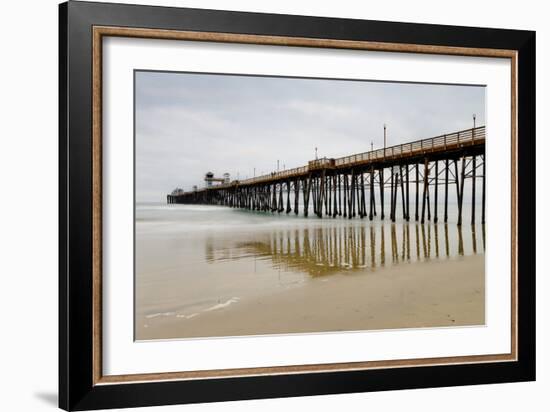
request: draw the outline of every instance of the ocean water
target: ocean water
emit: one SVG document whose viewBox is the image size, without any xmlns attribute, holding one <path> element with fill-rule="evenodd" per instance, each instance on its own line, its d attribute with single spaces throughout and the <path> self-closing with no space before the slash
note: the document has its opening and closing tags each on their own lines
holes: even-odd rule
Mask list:
<svg viewBox="0 0 550 412">
<path fill-rule="evenodd" d="M 470 208 L 466 204 L 463 213 L 464 224 L 461 228 L 456 225 L 456 205 L 449 204 L 449 224 L 443 223 L 443 205 L 439 206 L 439 223 L 427 222 L 423 225 L 414 221 L 414 206 L 411 202 L 412 222 L 403 221 L 398 207 L 397 221 L 393 224 L 386 215 L 384 222 L 378 216 L 371 221 L 357 217 L 352 219 L 324 217 L 320 219 L 314 214 L 307 218 L 295 214 L 256 212 L 220 206 L 148 204 L 136 204 L 135 263 L 136 285 L 136 334 L 155 320 L 165 318 L 190 319 L 206 312 L 227 309 L 243 300 L 265 296 L 292 288 L 307 286 L 308 282 L 334 275 L 366 276 L 396 265 L 413 265 L 417 262 L 455 260 L 466 256 L 485 254 L 485 226 L 480 224 L 470 225 Z"/>
</svg>

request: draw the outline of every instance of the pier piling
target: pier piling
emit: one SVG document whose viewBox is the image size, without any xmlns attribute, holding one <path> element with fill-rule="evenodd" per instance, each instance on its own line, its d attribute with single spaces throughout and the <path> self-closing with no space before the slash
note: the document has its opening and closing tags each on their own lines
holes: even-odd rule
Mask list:
<svg viewBox="0 0 550 412">
<path fill-rule="evenodd" d="M 434 194 L 434 223 L 437 223 L 437 195 L 439 191 L 438 181 L 439 175 L 439 163 L 436 159 L 435 164 L 435 173 Z"/>
<path fill-rule="evenodd" d="M 449 159 L 445 159 L 445 185 L 444 206 L 444 222 L 447 223 L 448 219 L 448 192 L 449 172 Z"/>
<path fill-rule="evenodd" d="M 419 212 L 418 214 L 419 208 L 419 164 L 417 163 L 416 162 L 415 167 L 416 178 L 415 181 L 416 186 L 415 195 L 415 221 L 418 221 L 419 217 Z"/>
<path fill-rule="evenodd" d="M 380 187 L 380 196 L 381 220 L 384 220 L 385 217 L 384 212 L 384 173 L 383 169 L 380 169 L 379 173 Z"/>
<path fill-rule="evenodd" d="M 486 171 L 486 158 L 484 154 L 482 157 L 483 162 L 482 171 L 483 175 L 482 186 L 482 208 L 481 212 L 482 214 L 481 219 L 481 223 L 485 225 L 485 212 L 486 192 L 486 177 L 485 179 Z"/>
<path fill-rule="evenodd" d="M 471 217 L 471 224 L 474 225 L 475 223 L 475 213 L 476 207 L 475 203 L 476 195 L 476 183 L 475 185 L 476 179 L 476 156 L 472 156 L 472 196 Z"/>
</svg>

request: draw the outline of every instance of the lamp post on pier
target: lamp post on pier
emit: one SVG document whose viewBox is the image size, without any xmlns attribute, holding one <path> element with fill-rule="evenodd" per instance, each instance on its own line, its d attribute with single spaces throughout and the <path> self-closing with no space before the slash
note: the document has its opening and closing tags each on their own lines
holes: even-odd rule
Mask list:
<svg viewBox="0 0 550 412">
<path fill-rule="evenodd" d="M 473 144 L 475 136 L 474 131 L 474 130 L 476 126 L 476 115 L 475 113 L 471 116 L 473 117 L 473 121 L 472 138 L 472 144 Z"/>
<path fill-rule="evenodd" d="M 386 155 L 386 151 L 387 135 L 386 130 L 387 128 L 385 123 L 384 126 L 384 159 Z"/>
</svg>

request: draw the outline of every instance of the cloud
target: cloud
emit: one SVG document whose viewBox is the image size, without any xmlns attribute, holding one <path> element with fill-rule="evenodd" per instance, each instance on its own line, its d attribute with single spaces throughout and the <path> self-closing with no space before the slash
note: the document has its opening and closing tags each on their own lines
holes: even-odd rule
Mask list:
<svg viewBox="0 0 550 412">
<path fill-rule="evenodd" d="M 147 72 L 137 72 L 136 78 L 136 197 L 138 201 L 164 201 L 167 193 L 177 186 L 189 190 L 194 185 L 202 185 L 205 172 L 211 170 L 217 175 L 227 172 L 241 178 L 275 170 L 279 159 L 280 169 L 301 166 L 314 157 L 316 146 L 320 156 L 337 157 L 368 151 L 372 141 L 376 149 L 383 145 L 383 123 L 388 124 L 388 146 L 470 127 L 473 113 L 477 114 L 477 125 L 483 124 L 485 116 L 485 88 L 478 86 L 455 86 L 310 79 Z"/>
</svg>

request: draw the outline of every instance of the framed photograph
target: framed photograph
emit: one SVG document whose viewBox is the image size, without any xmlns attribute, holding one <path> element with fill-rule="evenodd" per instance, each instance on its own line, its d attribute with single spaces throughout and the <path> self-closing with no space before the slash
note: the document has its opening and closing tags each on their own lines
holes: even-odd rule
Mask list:
<svg viewBox="0 0 550 412">
<path fill-rule="evenodd" d="M 60 408 L 81 410 L 535 380 L 535 32 L 524 31 L 70 1 L 60 5 L 60 341 Z"/>
</svg>

